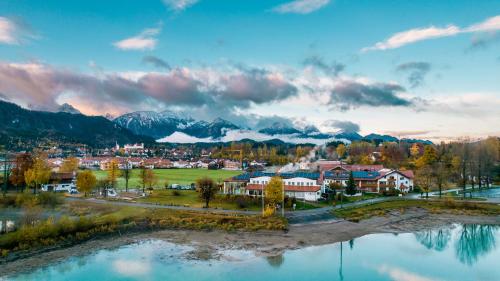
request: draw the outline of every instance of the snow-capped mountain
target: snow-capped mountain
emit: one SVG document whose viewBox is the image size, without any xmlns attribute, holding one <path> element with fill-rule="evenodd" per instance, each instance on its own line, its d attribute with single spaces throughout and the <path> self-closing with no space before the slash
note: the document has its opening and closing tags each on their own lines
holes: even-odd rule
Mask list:
<svg viewBox="0 0 500 281">
<path fill-rule="evenodd" d="M 192 137 L 201 138 L 212 138 L 216 139 L 225 135 L 227 131 L 231 130 L 240 129 L 238 126 L 226 120 L 219 118 L 216 119 L 211 122 L 203 121 L 197 121 L 190 117 L 186 116 L 170 111 L 165 111 L 160 113 L 149 111 L 141 111 L 126 114 L 119 117 L 114 120 L 119 125 L 130 130 L 136 134 L 150 136 L 156 139 L 160 139 L 170 135 L 176 132 L 180 132 Z"/>
<path fill-rule="evenodd" d="M 65 104 L 60 105 L 58 109 L 58 112 L 61 112 L 73 114 L 80 114 L 82 113 L 71 105 L 67 103 L 63 103 Z"/>
<path fill-rule="evenodd" d="M 196 120 L 190 117 L 170 111 L 165 111 L 160 113 L 149 111 L 140 111 L 126 114 L 114 119 L 114 122 L 121 126 L 130 130 L 136 134 L 148 136 L 155 138 L 159 142 L 169 142 L 173 143 L 228 142 L 245 140 L 262 141 L 267 141 L 278 140 L 289 143 L 294 143 L 299 144 L 303 143 L 322 144 L 333 141 L 337 141 L 350 142 L 365 139 L 370 141 L 374 140 L 381 141 L 398 141 L 393 136 L 371 134 L 364 137 L 355 132 L 344 132 L 326 133 L 322 132 L 316 127 L 312 125 L 296 125 L 292 123 L 280 122 L 276 122 L 267 127 L 258 130 L 243 128 L 231 122 L 221 118 L 217 118 L 212 121 Z"/>
<path fill-rule="evenodd" d="M 137 112 L 128 113 L 114 119 L 113 121 L 119 125 L 130 130 L 136 134 L 150 136 L 156 139 L 164 137 L 180 130 L 183 130 L 195 122 L 194 120 L 171 111 L 156 112 L 152 111 L 139 111 Z"/>
<path fill-rule="evenodd" d="M 287 124 L 280 122 L 274 122 L 272 125 L 266 128 L 261 129 L 257 132 L 264 134 L 273 136 L 276 135 L 285 135 L 300 134 L 304 133 L 297 129 Z"/>
</svg>

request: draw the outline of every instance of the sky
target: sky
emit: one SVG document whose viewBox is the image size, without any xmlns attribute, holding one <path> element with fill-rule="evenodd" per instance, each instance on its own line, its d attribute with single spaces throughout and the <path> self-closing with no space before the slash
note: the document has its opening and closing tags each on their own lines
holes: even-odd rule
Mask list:
<svg viewBox="0 0 500 281">
<path fill-rule="evenodd" d="M 419 0 L 160 0 L 54 1 L 1 0 L 0 5 L 0 98 L 30 109 L 56 111 L 61 104 L 68 103 L 85 114 L 118 116 L 125 113 L 142 110 L 160 111 L 167 110 L 179 111 L 199 119 L 210 120 L 220 116 L 244 127 L 261 127 L 279 121 L 301 126 L 313 125 L 325 132 L 342 131 L 389 134 L 401 137 L 430 139 L 434 141 L 449 140 L 465 137 L 478 138 L 500 134 L 500 1 L 486 0 Z"/>
</svg>

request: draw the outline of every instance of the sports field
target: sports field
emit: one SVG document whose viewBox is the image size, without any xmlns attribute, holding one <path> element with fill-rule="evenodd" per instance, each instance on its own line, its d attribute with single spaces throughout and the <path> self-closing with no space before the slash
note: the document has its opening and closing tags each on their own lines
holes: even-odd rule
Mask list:
<svg viewBox="0 0 500 281">
<path fill-rule="evenodd" d="M 202 169 L 155 169 L 154 172 L 156 175 L 158 180 L 157 187 L 164 187 L 167 180 L 169 185 L 173 184 L 188 185 L 195 183 L 197 179 L 206 176 L 211 178 L 217 182 L 242 173 L 242 171 L 214 170 Z M 139 170 L 135 168 L 129 181 L 129 188 L 133 188 L 140 187 Z M 107 175 L 107 171 L 93 171 L 98 179 L 105 179 Z M 125 181 L 122 176 L 118 180 L 118 189 L 125 189 Z"/>
</svg>

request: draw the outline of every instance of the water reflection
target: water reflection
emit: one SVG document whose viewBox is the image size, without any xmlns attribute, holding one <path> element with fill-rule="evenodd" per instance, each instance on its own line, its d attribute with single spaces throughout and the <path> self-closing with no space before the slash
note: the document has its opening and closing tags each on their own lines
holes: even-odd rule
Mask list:
<svg viewBox="0 0 500 281">
<path fill-rule="evenodd" d="M 489 225 L 463 225 L 462 230 L 457 241 L 455 245 L 455 252 L 458 259 L 463 263 L 468 265 L 472 265 L 477 262 L 478 258 L 486 254 L 495 248 L 496 244 L 495 237 L 495 232 L 498 228 L 497 226 Z"/>
<path fill-rule="evenodd" d="M 438 251 L 443 251 L 447 246 L 451 238 L 451 228 L 443 228 L 443 229 L 423 231 L 415 234 L 416 239 L 423 245 L 428 249 L 432 249 Z"/>
<path fill-rule="evenodd" d="M 267 261 L 269 265 L 275 268 L 279 268 L 284 262 L 284 258 L 283 254 L 279 254 L 281 255 L 272 256 L 268 256 L 267 259 Z"/>
<path fill-rule="evenodd" d="M 495 237 L 495 233 L 499 226 L 489 225 L 480 225 L 470 224 L 468 225 L 464 225 L 456 229 L 456 236 L 454 246 L 455 257 L 462 263 L 471 266 L 478 261 L 480 257 L 495 249 L 496 244 Z M 453 231 L 451 228 L 444 228 L 440 229 L 423 231 L 415 234 L 417 241 L 426 248 L 440 252 L 446 249 L 452 239 Z"/>
</svg>

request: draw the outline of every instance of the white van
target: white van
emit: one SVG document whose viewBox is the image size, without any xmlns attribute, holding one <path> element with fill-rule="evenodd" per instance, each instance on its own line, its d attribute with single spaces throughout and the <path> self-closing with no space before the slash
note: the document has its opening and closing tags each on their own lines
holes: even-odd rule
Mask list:
<svg viewBox="0 0 500 281">
<path fill-rule="evenodd" d="M 76 185 L 73 183 L 66 183 L 62 184 L 43 184 L 41 188 L 42 191 L 46 192 L 51 191 L 56 192 L 60 192 L 71 193 L 77 191 Z"/>
</svg>

